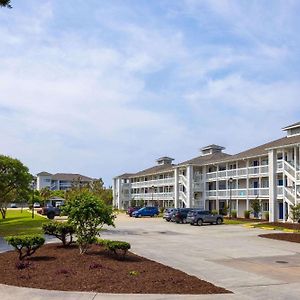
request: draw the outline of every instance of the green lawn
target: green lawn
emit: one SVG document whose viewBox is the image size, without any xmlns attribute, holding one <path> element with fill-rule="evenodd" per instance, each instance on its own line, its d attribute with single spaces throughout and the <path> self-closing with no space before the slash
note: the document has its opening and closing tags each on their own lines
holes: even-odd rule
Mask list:
<svg viewBox="0 0 300 300">
<path fill-rule="evenodd" d="M 42 217 L 35 213 L 33 220 L 31 217 L 31 212 L 24 209 L 22 213 L 20 209 L 15 209 L 13 210 L 8 210 L 7 213 L 6 219 L 0 219 L 0 236 L 3 237 L 7 236 L 12 235 L 31 234 L 42 233 L 41 227 L 44 222 L 48 222 L 48 219 Z"/>
<path fill-rule="evenodd" d="M 224 224 L 228 224 L 232 225 L 237 224 L 248 224 L 255 223 L 255 220 L 248 220 L 234 219 L 230 219 L 224 218 Z"/>
</svg>

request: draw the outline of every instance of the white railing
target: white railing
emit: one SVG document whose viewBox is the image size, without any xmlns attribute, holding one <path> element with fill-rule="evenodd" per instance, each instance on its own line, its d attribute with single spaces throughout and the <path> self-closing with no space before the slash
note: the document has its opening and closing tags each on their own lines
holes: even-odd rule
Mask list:
<svg viewBox="0 0 300 300">
<path fill-rule="evenodd" d="M 293 193 L 292 189 L 290 188 L 285 187 L 284 190 L 285 191 L 284 195 L 287 200 L 293 204 L 295 204 L 295 195 Z"/>
<path fill-rule="evenodd" d="M 180 174 L 179 177 L 179 182 L 183 183 L 186 187 L 187 185 L 187 178 L 182 174 Z"/>
<path fill-rule="evenodd" d="M 256 166 L 245 168 L 241 168 L 228 170 L 224 170 L 216 172 L 210 172 L 206 174 L 207 181 L 208 180 L 213 180 L 217 178 L 221 178 L 240 177 L 246 177 L 247 175 L 252 176 L 252 175 L 256 176 L 260 174 L 268 174 L 269 170 L 269 169 L 268 165 L 262 165 L 260 166 Z"/>
<path fill-rule="evenodd" d="M 278 186 L 277 189 L 277 194 L 278 196 L 282 196 L 283 194 L 283 186 Z"/>
<path fill-rule="evenodd" d="M 277 163 L 277 171 L 280 171 L 278 172 L 282 171 L 283 167 L 283 160 L 278 160 Z"/>
<path fill-rule="evenodd" d="M 269 195 L 269 188 L 252 188 L 248 189 L 248 190 L 244 188 L 245 189 L 232 189 L 231 192 L 231 197 L 235 198 L 246 197 L 251 197 L 251 198 L 259 196 L 262 197 L 268 197 Z M 230 196 L 230 190 L 208 190 L 210 191 L 206 191 L 207 198 L 208 197 L 222 197 L 229 198 Z"/>
<path fill-rule="evenodd" d="M 152 193 L 145 193 L 131 194 L 131 197 L 134 197 L 135 200 L 141 199 L 146 200 L 163 200 L 168 199 L 172 200 L 174 197 L 174 192 L 167 192 L 163 193 L 153 193 L 153 196 Z"/>
<path fill-rule="evenodd" d="M 132 182 L 131 185 L 132 188 L 143 187 L 161 186 L 164 185 L 174 185 L 175 182 L 174 177 L 169 178 L 159 179 L 154 180 L 144 181 L 136 182 Z"/>
<path fill-rule="evenodd" d="M 295 178 L 295 170 L 294 168 L 289 162 L 285 161 L 284 162 L 284 171 L 294 178 Z"/>
<path fill-rule="evenodd" d="M 204 183 L 196 182 L 194 182 L 193 185 L 193 189 L 195 192 L 199 192 L 204 190 Z"/>
<path fill-rule="evenodd" d="M 179 192 L 179 197 L 185 201 L 187 200 L 187 198 L 186 194 L 182 191 Z"/>
</svg>

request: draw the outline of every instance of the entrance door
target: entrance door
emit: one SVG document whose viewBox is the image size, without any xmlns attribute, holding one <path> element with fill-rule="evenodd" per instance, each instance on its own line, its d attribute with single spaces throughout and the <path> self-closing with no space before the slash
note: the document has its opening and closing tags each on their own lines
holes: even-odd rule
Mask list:
<svg viewBox="0 0 300 300">
<path fill-rule="evenodd" d="M 283 203 L 278 203 L 279 209 L 279 219 L 283 219 Z"/>
</svg>

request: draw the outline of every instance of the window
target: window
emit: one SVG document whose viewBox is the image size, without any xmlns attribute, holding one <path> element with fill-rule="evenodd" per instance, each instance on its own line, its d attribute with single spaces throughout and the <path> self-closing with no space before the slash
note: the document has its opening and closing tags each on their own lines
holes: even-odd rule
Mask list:
<svg viewBox="0 0 300 300">
<path fill-rule="evenodd" d="M 49 183 L 51 182 L 51 179 L 43 179 L 44 182 Z"/>
<path fill-rule="evenodd" d="M 262 205 L 262 210 L 265 211 L 269 211 L 269 203 L 267 202 L 263 202 Z"/>
</svg>

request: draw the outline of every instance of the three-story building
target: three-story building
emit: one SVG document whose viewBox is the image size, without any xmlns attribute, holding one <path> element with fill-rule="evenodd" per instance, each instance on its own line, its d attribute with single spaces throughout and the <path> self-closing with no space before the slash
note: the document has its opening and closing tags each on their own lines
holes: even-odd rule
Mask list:
<svg viewBox="0 0 300 300">
<path fill-rule="evenodd" d="M 300 121 L 282 129 L 287 133 L 285 137 L 270 142 L 244 151 L 234 155 L 223 153 L 224 147 L 216 145 L 211 145 L 201 148 L 201 155 L 176 165 L 172 164 L 173 158 L 163 157 L 157 160 L 158 165 L 136 173 L 124 174 L 114 178 L 113 185 L 114 205 L 119 208 L 127 208 L 133 200 L 144 200 L 149 205 L 157 205 L 165 207 L 196 207 L 202 209 L 221 210 L 230 205 L 232 209 L 236 210 L 238 217 L 244 217 L 244 210 L 250 210 L 252 201 L 256 199 L 260 200 L 263 212 L 269 212 L 270 221 L 280 220 L 285 221 L 289 219 L 290 213 L 290 207 L 300 202 Z"/>
</svg>

